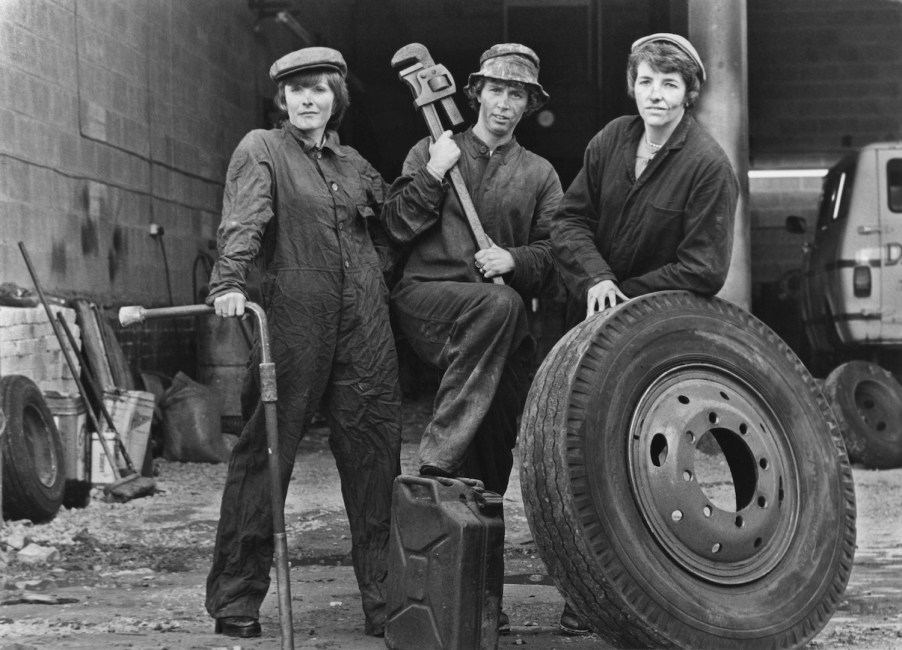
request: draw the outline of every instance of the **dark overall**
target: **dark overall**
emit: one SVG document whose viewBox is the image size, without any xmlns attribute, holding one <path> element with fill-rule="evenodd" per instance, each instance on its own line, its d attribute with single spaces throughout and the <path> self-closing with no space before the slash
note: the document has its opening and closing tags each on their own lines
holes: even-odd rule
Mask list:
<svg viewBox="0 0 902 650">
<path fill-rule="evenodd" d="M 385 230 L 392 240 L 409 248 L 403 277 L 392 293 L 392 312 L 403 336 L 422 360 L 444 371 L 436 397 L 433 416 L 424 433 L 420 448 L 420 462 L 450 474 L 480 479 L 492 492 L 505 493 L 513 463 L 512 450 L 516 443 L 517 420 L 523 408 L 535 359 L 535 344 L 529 333 L 525 300 L 538 292 L 551 276 L 553 265 L 548 238 L 548 222 L 562 194 L 558 177 L 549 163 L 512 140 L 492 151 L 469 130 L 454 137 L 462 152 L 458 164 L 486 233 L 496 245 L 507 250 L 514 258 L 515 270 L 505 277 L 506 285 L 500 286 L 482 278 L 473 264 L 477 247 L 461 206 L 447 183 L 440 182 L 425 169 L 429 141 L 421 141 L 408 154 L 401 177 L 393 184 L 382 213 Z"/>
<path fill-rule="evenodd" d="M 291 125 L 278 130 L 251 132 L 234 153 L 228 173 L 220 232 L 220 254 L 211 282 L 210 301 L 228 290 L 242 290 L 247 267 L 260 253 L 263 263 L 262 299 L 268 317 L 277 376 L 277 405 L 283 496 L 287 491 L 296 453 L 310 417 L 319 406 L 326 417 L 351 531 L 353 564 L 361 593 L 368 634 L 381 633 L 385 617 L 383 587 L 389 531 L 392 482 L 400 471 L 400 404 L 395 347 L 389 324 L 387 291 L 368 227 L 382 201 L 384 186 L 377 172 L 351 148 L 340 145 L 331 131 L 322 150 L 305 147 Z M 233 451 L 223 498 L 213 564 L 207 580 L 207 610 L 213 617 L 256 616 L 269 586 L 274 549 L 264 421 L 256 371 L 258 359 L 251 359 L 243 400 L 249 419 Z"/>
</svg>

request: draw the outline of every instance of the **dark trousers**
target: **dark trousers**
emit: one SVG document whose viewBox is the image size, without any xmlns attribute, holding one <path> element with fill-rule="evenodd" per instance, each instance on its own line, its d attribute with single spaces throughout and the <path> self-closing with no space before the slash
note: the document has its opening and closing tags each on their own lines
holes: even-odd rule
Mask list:
<svg viewBox="0 0 902 650">
<path fill-rule="evenodd" d="M 367 633 L 380 632 L 385 622 L 384 582 L 387 574 L 387 556 L 393 480 L 400 472 L 400 393 L 398 388 L 396 355 L 382 285 L 346 285 L 344 294 L 333 291 L 314 296 L 309 284 L 298 285 L 296 281 L 289 286 L 303 286 L 308 293 L 302 301 L 282 301 L 276 291 L 275 305 L 267 308 L 277 374 L 277 407 L 283 499 L 287 492 L 298 446 L 305 432 L 306 423 L 319 404 L 331 429 L 329 441 L 340 476 L 342 494 L 350 526 L 353 564 L 362 598 Z M 252 358 L 242 400 L 249 419 L 231 455 L 223 498 L 212 567 L 207 579 L 206 610 L 214 617 L 245 616 L 256 617 L 269 586 L 274 550 L 267 447 L 263 407 L 259 400 L 258 358 Z M 335 320 L 323 318 L 323 314 L 337 314 Z"/>
<path fill-rule="evenodd" d="M 393 315 L 409 345 L 423 361 L 444 371 L 436 396 L 433 415 L 424 432 L 420 447 L 420 464 L 433 466 L 452 474 L 482 480 L 488 490 L 503 494 L 507 487 L 513 464 L 512 450 L 516 443 L 518 422 L 529 387 L 535 344 L 529 333 L 525 305 L 519 294 L 509 287 L 486 283 L 442 282 L 415 283 L 398 289 L 392 296 Z"/>
</svg>

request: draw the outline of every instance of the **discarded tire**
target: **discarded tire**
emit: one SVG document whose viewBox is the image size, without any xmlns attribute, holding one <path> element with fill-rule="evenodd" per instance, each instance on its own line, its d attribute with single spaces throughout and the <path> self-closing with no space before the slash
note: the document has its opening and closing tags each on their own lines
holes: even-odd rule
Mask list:
<svg viewBox="0 0 902 650">
<path fill-rule="evenodd" d="M 62 504 L 66 477 L 61 436 L 40 390 L 31 379 L 20 375 L 10 375 L 0 378 L 0 408 L 7 417 L 7 429 L 1 438 L 3 461 L 3 511 L 9 519 L 30 519 L 36 522 L 52 519 Z"/>
<path fill-rule="evenodd" d="M 855 506 L 852 476 L 837 424 L 824 397 L 797 357 L 763 323 L 731 304 L 682 292 L 664 292 L 637 298 L 580 324 L 559 341 L 537 372 L 529 394 L 520 433 L 521 482 L 527 516 L 537 547 L 558 587 L 591 627 L 608 641 L 621 647 L 696 648 L 800 648 L 822 628 L 840 603 L 852 567 L 855 541 Z M 709 499 L 713 486 L 701 476 L 700 441 L 714 437 L 730 470 L 732 505 Z"/>
<path fill-rule="evenodd" d="M 828 375 L 823 390 L 831 402 L 843 436 L 851 462 L 859 462 L 869 468 L 888 469 L 902 466 L 902 385 L 887 371 L 875 364 L 862 361 L 851 361 L 837 367 Z"/>
</svg>

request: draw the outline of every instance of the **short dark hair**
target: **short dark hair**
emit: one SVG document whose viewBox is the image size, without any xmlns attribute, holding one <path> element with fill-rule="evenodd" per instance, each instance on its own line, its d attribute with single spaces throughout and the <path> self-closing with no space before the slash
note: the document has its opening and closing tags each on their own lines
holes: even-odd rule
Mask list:
<svg viewBox="0 0 902 650">
<path fill-rule="evenodd" d="M 627 91 L 630 98 L 635 98 L 634 86 L 636 81 L 638 66 L 641 62 L 645 62 L 655 71 L 666 73 L 677 72 L 683 79 L 687 89 L 685 105 L 687 109 L 693 105 L 700 93 L 701 85 L 698 66 L 692 58 L 681 49 L 664 41 L 652 41 L 632 52 L 628 60 L 627 73 Z"/>
<path fill-rule="evenodd" d="M 511 87 L 523 89 L 527 90 L 528 98 L 527 105 L 524 113 L 524 117 L 530 115 L 540 108 L 544 102 L 538 91 L 530 85 L 515 81 L 509 81 L 491 78 L 495 82 L 504 84 Z M 470 107 L 478 114 L 479 108 L 479 103 L 478 98 L 488 78 L 481 76 L 475 79 L 475 83 L 466 87 L 465 92 L 468 98 Z"/>
<path fill-rule="evenodd" d="M 338 71 L 329 69 L 315 69 L 313 70 L 304 70 L 280 79 L 278 83 L 278 89 L 274 99 L 276 106 L 283 112 L 287 111 L 285 96 L 285 86 L 291 84 L 298 84 L 305 88 L 311 87 L 324 80 L 334 93 L 333 113 L 327 124 L 328 128 L 336 130 L 340 124 L 342 119 L 350 104 L 349 92 L 344 78 Z"/>
</svg>

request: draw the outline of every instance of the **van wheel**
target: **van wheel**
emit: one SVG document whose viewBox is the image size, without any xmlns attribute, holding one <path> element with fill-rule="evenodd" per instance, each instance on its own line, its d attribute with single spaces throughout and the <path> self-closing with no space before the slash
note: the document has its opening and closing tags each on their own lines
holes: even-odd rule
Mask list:
<svg viewBox="0 0 902 650">
<path fill-rule="evenodd" d="M 62 441 L 50 411 L 38 386 L 29 378 L 18 374 L 0 378 L 0 409 L 6 414 L 7 424 L 5 432 L 0 438 L 3 460 L 3 510 L 9 519 L 29 519 L 36 522 L 46 521 L 53 518 L 62 504 L 65 485 L 65 470 Z"/>
<path fill-rule="evenodd" d="M 722 300 L 701 298 L 687 292 L 665 292 L 639 297 L 581 323 L 562 338 L 539 368 L 529 393 L 519 438 L 522 488 L 527 517 L 539 551 L 560 591 L 594 631 L 618 647 L 695 648 L 801 647 L 822 629 L 840 603 L 852 568 L 855 543 L 855 506 L 852 474 L 836 421 L 825 398 L 796 355 L 772 331 L 748 313 Z M 714 457 L 705 456 L 705 447 L 719 451 Z"/>
<path fill-rule="evenodd" d="M 863 361 L 851 361 L 836 367 L 827 377 L 824 389 L 834 408 L 834 413 L 839 423 L 850 460 L 874 469 L 888 469 L 902 466 L 902 385 L 886 370 L 875 364 Z"/>
</svg>

